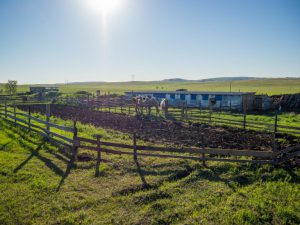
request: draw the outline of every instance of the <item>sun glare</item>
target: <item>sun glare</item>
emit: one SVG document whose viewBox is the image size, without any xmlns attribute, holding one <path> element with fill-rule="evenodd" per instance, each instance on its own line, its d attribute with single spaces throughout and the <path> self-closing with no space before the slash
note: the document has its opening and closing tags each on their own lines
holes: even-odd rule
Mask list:
<svg viewBox="0 0 300 225">
<path fill-rule="evenodd" d="M 86 0 L 87 3 L 90 8 L 97 13 L 100 13 L 105 15 L 110 14 L 114 12 L 120 7 L 121 3 L 122 0 Z"/>
</svg>

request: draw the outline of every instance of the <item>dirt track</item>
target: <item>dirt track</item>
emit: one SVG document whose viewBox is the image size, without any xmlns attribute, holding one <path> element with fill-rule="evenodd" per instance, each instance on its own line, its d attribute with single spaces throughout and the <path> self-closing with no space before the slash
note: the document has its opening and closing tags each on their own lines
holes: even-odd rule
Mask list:
<svg viewBox="0 0 300 225">
<path fill-rule="evenodd" d="M 85 124 L 92 124 L 98 127 L 102 127 L 116 130 L 127 133 L 131 133 L 136 132 L 140 138 L 146 141 L 161 142 L 170 144 L 190 146 L 196 146 L 200 147 L 202 142 L 202 137 L 204 140 L 204 146 L 208 147 L 217 148 L 243 149 L 262 150 L 270 150 L 272 145 L 272 135 L 264 133 L 252 131 L 246 131 L 239 129 L 224 127 L 213 127 L 202 124 L 190 124 L 167 121 L 152 121 L 145 119 L 125 115 L 110 113 L 89 110 L 71 106 L 55 105 L 51 105 L 51 115 L 59 117 L 63 119 L 76 119 Z M 44 114 L 45 112 L 45 105 L 35 105 L 30 107 L 32 111 Z M 19 106 L 20 109 L 27 110 L 27 106 Z M 286 143 L 285 146 L 291 144 Z"/>
</svg>

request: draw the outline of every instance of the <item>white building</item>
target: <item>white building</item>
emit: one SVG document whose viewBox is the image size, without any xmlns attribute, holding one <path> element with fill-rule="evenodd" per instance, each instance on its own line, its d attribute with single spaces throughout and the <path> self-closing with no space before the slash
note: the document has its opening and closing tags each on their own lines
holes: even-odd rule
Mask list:
<svg viewBox="0 0 300 225">
<path fill-rule="evenodd" d="M 125 95 L 129 98 L 137 96 L 150 96 L 155 98 L 159 101 L 165 98 L 169 100 L 168 101 L 170 106 L 178 106 L 182 105 L 182 103 L 186 102 L 188 106 L 193 107 L 206 108 L 211 107 L 215 108 L 232 109 L 242 110 L 244 106 L 249 110 L 253 109 L 254 102 L 255 98 L 255 92 L 208 92 L 186 91 L 132 91 L 130 92 L 125 92 Z"/>
</svg>

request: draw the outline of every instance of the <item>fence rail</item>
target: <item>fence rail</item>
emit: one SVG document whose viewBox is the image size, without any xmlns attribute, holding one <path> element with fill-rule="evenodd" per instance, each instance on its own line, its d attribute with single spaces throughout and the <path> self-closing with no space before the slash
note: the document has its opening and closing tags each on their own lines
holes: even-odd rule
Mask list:
<svg viewBox="0 0 300 225">
<path fill-rule="evenodd" d="M 16 112 L 16 105 L 13 106 L 13 111 L 9 110 L 7 105 L 0 108 L 0 114 L 2 118 L 9 122 L 40 134 L 50 140 L 58 142 L 62 144 L 70 146 L 74 145 L 74 141 L 72 137 L 77 133 L 76 123 L 72 127 L 64 126 L 49 122 L 50 121 L 50 107 L 46 107 L 46 111 L 49 111 L 46 114 L 46 120 L 31 116 L 30 110 L 29 109 L 28 114 L 19 112 Z M 54 128 L 60 131 L 69 132 L 71 137 L 67 137 L 52 131 L 51 128 Z"/>
<path fill-rule="evenodd" d="M 123 155 L 130 155 L 135 157 L 140 156 L 154 157 L 163 158 L 173 158 L 188 159 L 200 161 L 210 161 L 231 162 L 248 163 L 250 162 L 264 164 L 270 164 L 274 163 L 273 158 L 275 153 L 271 151 L 264 151 L 242 150 L 223 149 L 193 148 L 171 148 L 148 146 L 141 146 L 136 144 L 136 135 L 133 135 L 133 145 L 120 144 L 107 142 L 102 142 L 98 136 L 97 139 L 92 139 L 77 137 L 76 138 L 80 143 L 78 147 L 81 148 L 104 153 Z M 257 157 L 261 157 L 261 159 L 238 159 L 224 158 L 218 157 L 215 155 L 222 156 L 238 156 Z M 119 147 L 116 149 L 106 148 L 109 146 L 112 147 Z M 194 154 L 201 154 L 201 157 L 196 155 Z M 92 146 L 86 144 L 91 144 L 95 146 Z M 172 155 L 165 153 L 173 153 Z"/>
<path fill-rule="evenodd" d="M 180 121 L 194 122 L 198 122 L 207 124 L 212 125 L 217 125 L 234 126 L 243 129 L 249 129 L 262 130 L 273 133 L 272 132 L 284 134 L 300 135 L 300 127 L 294 126 L 290 126 L 278 124 L 278 116 L 276 111 L 273 123 L 261 122 L 257 121 L 253 121 L 249 119 L 247 114 L 242 114 L 222 112 L 223 113 L 215 112 L 202 112 L 197 108 L 187 108 L 185 113 L 181 108 L 174 108 L 172 107 L 167 109 L 167 114 L 164 112 L 160 112 L 167 118 L 173 118 Z M 120 113 L 122 114 L 135 115 L 135 107 L 132 105 L 126 105 L 122 106 L 114 105 L 107 105 L 103 104 L 98 108 L 94 109 L 104 112 Z M 224 117 L 229 116 L 231 117 L 235 115 L 235 119 L 218 117 L 215 115 L 224 116 Z"/>
<path fill-rule="evenodd" d="M 182 121 L 198 122 L 213 125 L 236 127 L 243 129 L 258 130 L 263 130 L 269 132 L 281 133 L 282 134 L 300 135 L 300 127 L 283 125 L 278 123 L 278 116 L 276 112 L 274 118 L 274 123 L 261 122 L 248 119 L 248 114 L 228 113 L 225 111 L 219 112 L 215 112 L 211 110 L 204 110 L 200 108 L 194 107 L 179 107 L 169 107 L 166 111 L 162 111 L 160 115 L 164 114 L 165 117 L 169 118 L 173 118 L 177 120 Z M 93 100 L 88 98 L 78 102 L 75 101 L 77 99 L 67 98 L 62 98 L 58 98 L 58 102 L 63 103 L 68 103 L 73 101 L 76 106 L 78 104 L 86 107 L 87 106 L 95 110 L 106 112 L 118 113 L 132 115 L 136 114 L 134 106 L 131 101 L 122 99 L 105 101 L 107 100 Z M 11 99 L 6 102 L 7 106 L 13 106 L 16 101 Z M 23 102 L 18 101 L 18 104 L 24 104 L 28 105 L 28 102 Z M 42 102 L 35 102 L 35 104 L 39 104 Z M 6 101 L 5 99 L 1 99 L 2 102 Z M 236 118 L 226 118 L 227 117 L 234 117 Z M 22 97 L 16 99 L 20 100 Z"/>
<path fill-rule="evenodd" d="M 17 126 L 17 125 L 32 131 L 36 132 L 50 140 L 71 147 L 73 150 L 73 155 L 75 159 L 79 149 L 86 149 L 98 152 L 97 165 L 99 165 L 101 158 L 101 153 L 124 155 L 132 155 L 135 160 L 138 156 L 143 157 L 170 158 L 196 160 L 205 162 L 208 161 L 229 162 L 244 163 L 275 164 L 282 163 L 286 161 L 300 156 L 300 144 L 286 148 L 287 149 L 277 150 L 275 146 L 272 151 L 237 150 L 233 149 L 221 149 L 207 148 L 185 147 L 179 148 L 169 147 L 147 146 L 137 144 L 136 134 L 133 134 L 132 140 L 132 144 L 127 144 L 102 141 L 99 135 L 94 139 L 77 136 L 76 122 L 74 121 L 73 127 L 69 127 L 56 124 L 49 122 L 50 112 L 50 106 L 46 106 L 46 118 L 45 120 L 31 116 L 30 109 L 26 115 L 26 113 L 16 112 L 15 106 L 12 111 L 7 109 L 6 105 L 0 108 L 0 112 L 1 118 Z M 65 132 L 69 132 L 71 134 L 68 136 L 52 131 L 51 127 Z M 18 117 L 24 117 L 22 119 Z"/>
</svg>

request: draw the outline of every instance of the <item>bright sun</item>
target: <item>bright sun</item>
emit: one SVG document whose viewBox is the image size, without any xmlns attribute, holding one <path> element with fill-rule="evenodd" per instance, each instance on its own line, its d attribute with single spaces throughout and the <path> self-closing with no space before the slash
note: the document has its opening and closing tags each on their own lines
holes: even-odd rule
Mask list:
<svg viewBox="0 0 300 225">
<path fill-rule="evenodd" d="M 117 10 L 120 7 L 121 3 L 122 0 L 86 0 L 87 3 L 90 8 L 97 13 L 100 13 L 104 15 L 110 14 Z"/>
</svg>

